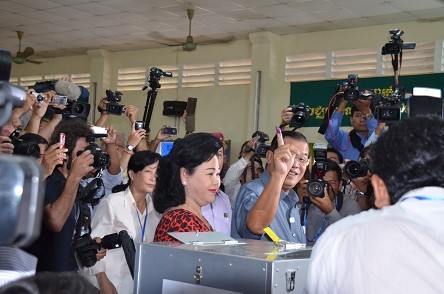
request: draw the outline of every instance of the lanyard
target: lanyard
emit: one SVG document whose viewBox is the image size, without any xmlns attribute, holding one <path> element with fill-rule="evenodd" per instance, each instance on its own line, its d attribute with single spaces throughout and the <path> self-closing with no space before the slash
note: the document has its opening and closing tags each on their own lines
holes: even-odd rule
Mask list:
<svg viewBox="0 0 444 294">
<path fill-rule="evenodd" d="M 404 200 L 414 199 L 422 201 L 426 200 L 427 201 L 444 201 L 444 198 L 442 197 L 424 196 L 410 196 L 412 197 L 407 197 L 401 200 L 401 202 L 406 201 Z"/>
<path fill-rule="evenodd" d="M 323 217 L 323 219 L 315 235 L 312 240 L 309 240 L 307 235 L 307 241 L 312 242 L 316 242 L 320 235 L 321 235 L 326 219 L 326 217 Z"/>
<path fill-rule="evenodd" d="M 138 219 L 141 230 L 141 242 L 144 242 L 144 238 L 146 226 L 147 219 L 148 213 L 147 209 L 147 205 L 146 204 L 145 216 L 143 226 L 142 225 L 141 218 L 140 220 L 139 212 L 136 205 L 136 212 Z"/>
</svg>

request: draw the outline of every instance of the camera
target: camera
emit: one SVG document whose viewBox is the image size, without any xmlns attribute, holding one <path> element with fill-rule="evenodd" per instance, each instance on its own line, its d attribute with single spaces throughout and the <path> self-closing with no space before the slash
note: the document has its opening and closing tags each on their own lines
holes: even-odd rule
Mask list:
<svg viewBox="0 0 444 294">
<path fill-rule="evenodd" d="M 354 161 L 348 161 L 344 166 L 343 170 L 345 174 L 348 179 L 352 179 L 360 177 L 366 176 L 369 170 L 369 163 L 368 159 L 364 158 L 360 160 L 358 161 L 360 162 Z"/>
<path fill-rule="evenodd" d="M 60 105 L 67 105 L 68 103 L 68 101 L 67 96 L 57 95 L 56 95 L 52 98 L 51 103 L 51 104 Z"/>
<path fill-rule="evenodd" d="M 95 143 L 95 139 L 100 137 L 104 137 L 107 135 L 99 134 L 95 134 L 91 136 L 88 136 L 86 139 L 89 144 L 84 150 L 81 150 L 77 152 L 77 156 L 78 156 L 87 150 L 90 150 L 92 155 L 93 155 L 94 159 L 92 166 L 96 169 L 103 168 L 107 166 L 109 164 L 110 160 L 110 155 L 105 152 Z"/>
<path fill-rule="evenodd" d="M 309 106 L 304 104 L 305 103 L 300 103 L 297 105 L 292 105 L 290 106 L 292 110 L 293 114 L 293 115 L 290 122 L 290 127 L 296 128 L 300 128 L 306 123 L 310 116 L 310 108 Z"/>
<path fill-rule="evenodd" d="M 379 122 L 388 123 L 393 123 L 397 122 L 401 119 L 401 115 L 403 104 L 407 97 L 404 86 L 392 86 L 393 92 L 391 95 L 385 97 L 381 95 L 374 95 L 372 102 L 372 106 L 375 110 L 375 117 Z"/>
<path fill-rule="evenodd" d="M 159 81 L 162 76 L 167 77 L 171 77 L 173 76 L 171 72 L 164 72 L 162 69 L 154 67 L 151 67 L 150 70 L 150 74 L 148 82 L 149 83 L 149 87 L 153 89 L 156 89 L 161 87 L 161 85 Z"/>
<path fill-rule="evenodd" d="M 347 80 L 341 84 L 342 87 L 346 87 L 342 93 L 343 98 L 347 101 L 355 101 L 359 99 L 360 95 L 358 89 L 358 75 L 354 74 L 349 74 Z"/>
<path fill-rule="evenodd" d="M 255 131 L 257 132 L 253 133 L 252 138 L 259 136 L 259 138 L 256 143 L 254 147 L 255 152 L 257 156 L 264 158 L 266 157 L 266 154 L 269 149 L 270 151 L 270 147 L 272 147 L 264 142 L 269 141 L 269 136 L 265 133 L 261 131 Z"/>
<path fill-rule="evenodd" d="M 164 128 L 162 133 L 164 134 L 177 135 L 178 131 L 176 127 L 166 127 Z"/>
<path fill-rule="evenodd" d="M 24 142 L 24 140 L 20 138 L 20 130 L 17 130 L 10 134 L 11 143 L 14 145 L 14 149 L 13 153 L 18 155 L 31 156 L 35 158 L 39 158 L 40 154 L 40 148 L 38 144 L 31 142 Z"/>
<path fill-rule="evenodd" d="M 324 190 L 327 184 L 323 179 L 325 172 L 325 163 L 327 159 L 327 144 L 318 142 L 314 144 L 314 150 L 315 164 L 313 172 L 314 174 L 314 178 L 309 180 L 307 184 L 307 192 L 310 197 L 314 197 L 323 198 L 324 196 Z"/>
<path fill-rule="evenodd" d="M 121 96 L 123 95 L 121 92 L 117 91 L 114 92 L 108 89 L 107 91 L 106 89 L 106 100 L 109 102 L 106 107 L 106 111 L 110 114 L 115 115 L 120 115 L 125 112 L 125 106 L 118 103 L 121 101 Z"/>
<path fill-rule="evenodd" d="M 135 124 L 135 130 L 137 130 L 145 128 L 145 122 L 143 121 L 136 121 Z"/>
<path fill-rule="evenodd" d="M 389 55 L 395 54 L 399 54 L 402 50 L 407 49 L 415 49 L 416 45 L 416 43 L 412 42 L 402 42 L 404 41 L 400 38 L 404 33 L 404 31 L 397 29 L 391 29 L 389 30 L 390 36 L 390 41 L 383 46 L 381 50 L 381 54 L 384 55 L 391 54 Z"/>
<path fill-rule="evenodd" d="M 101 248 L 106 249 L 111 249 L 118 248 L 122 246 L 119 235 L 116 233 L 110 234 L 105 236 L 101 239 L 101 243 L 99 244 L 91 238 L 90 234 L 86 234 L 81 237 L 77 239 L 76 247 L 75 248 L 76 258 L 82 266 L 88 267 L 92 267 L 96 262 L 96 254 Z"/>
</svg>

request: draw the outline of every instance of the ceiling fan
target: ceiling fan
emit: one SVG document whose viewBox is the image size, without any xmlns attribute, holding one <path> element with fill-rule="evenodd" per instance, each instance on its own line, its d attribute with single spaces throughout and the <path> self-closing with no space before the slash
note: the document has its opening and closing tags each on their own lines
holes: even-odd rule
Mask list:
<svg viewBox="0 0 444 294">
<path fill-rule="evenodd" d="M 26 47 L 24 51 L 22 53 L 21 48 L 21 42 L 24 32 L 22 31 L 17 31 L 17 35 L 19 40 L 19 50 L 16 54 L 16 55 L 12 57 L 13 62 L 17 64 L 23 64 L 27 62 L 35 64 L 40 64 L 44 62 L 33 60 L 28 59 L 28 57 L 33 56 L 35 52 L 33 48 L 31 47 Z"/>
<path fill-rule="evenodd" d="M 169 39 L 156 32 L 151 32 L 149 35 L 155 39 L 154 42 L 164 45 L 169 46 L 177 46 L 181 45 L 184 51 L 192 52 L 196 50 L 198 44 L 202 45 L 205 44 L 219 44 L 228 43 L 235 40 L 234 35 L 224 39 L 216 39 L 203 42 L 195 43 L 193 37 L 191 33 L 192 25 L 192 18 L 193 20 L 195 10 L 191 8 L 187 9 L 187 14 L 189 21 L 189 30 L 188 35 L 184 43 L 177 44 L 177 40 Z M 174 44 L 168 44 L 158 41 L 156 41 L 160 39 L 170 41 Z"/>
</svg>

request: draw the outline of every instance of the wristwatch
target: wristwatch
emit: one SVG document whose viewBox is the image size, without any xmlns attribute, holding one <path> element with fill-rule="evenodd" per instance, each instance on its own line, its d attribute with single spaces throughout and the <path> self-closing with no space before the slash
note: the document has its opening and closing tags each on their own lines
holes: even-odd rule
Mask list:
<svg viewBox="0 0 444 294">
<path fill-rule="evenodd" d="M 135 147 L 129 144 L 126 145 L 126 149 L 128 149 L 130 151 L 134 151 L 134 149 Z"/>
<path fill-rule="evenodd" d="M 372 113 L 370 112 L 365 115 L 365 119 L 368 120 L 372 119 L 374 117 Z"/>
</svg>

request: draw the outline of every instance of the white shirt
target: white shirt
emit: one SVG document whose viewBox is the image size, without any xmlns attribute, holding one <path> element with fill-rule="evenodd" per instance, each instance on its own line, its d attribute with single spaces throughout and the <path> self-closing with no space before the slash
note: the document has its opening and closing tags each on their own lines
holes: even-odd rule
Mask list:
<svg viewBox="0 0 444 294">
<path fill-rule="evenodd" d="M 241 186 L 240 180 L 239 179 L 243 172 L 247 166 L 249 161 L 246 161 L 242 156 L 240 159 L 230 166 L 222 180 L 225 188 L 225 192 L 229 197 L 232 207 L 234 207 L 235 201 Z"/>
<path fill-rule="evenodd" d="M 144 215 L 136 210 L 135 201 L 129 188 L 124 191 L 111 194 L 101 200 L 92 219 L 92 227 L 91 238 L 102 237 L 106 235 L 119 232 L 122 230 L 126 230 L 131 238 L 136 242 L 141 242 L 143 224 L 146 213 L 148 214 L 144 237 L 144 243 L 152 242 L 154 238 L 154 233 L 161 216 L 154 209 L 150 195 L 146 194 L 147 208 Z M 110 281 L 114 284 L 118 293 L 132 293 L 134 285 L 122 248 L 108 250 L 105 257 L 90 268 L 90 273 L 84 273 L 95 286 L 98 286 L 97 280 L 94 275 L 101 272 L 105 272 Z"/>
<path fill-rule="evenodd" d="M 394 205 L 378 210 L 371 210 L 343 219 L 330 226 L 321 236 L 314 247 L 312 253 L 305 293 L 429 293 L 444 293 L 444 188 L 436 187 L 427 187 L 413 190 L 406 194 Z M 420 200 L 413 198 L 417 196 L 425 196 L 436 198 Z"/>
</svg>

